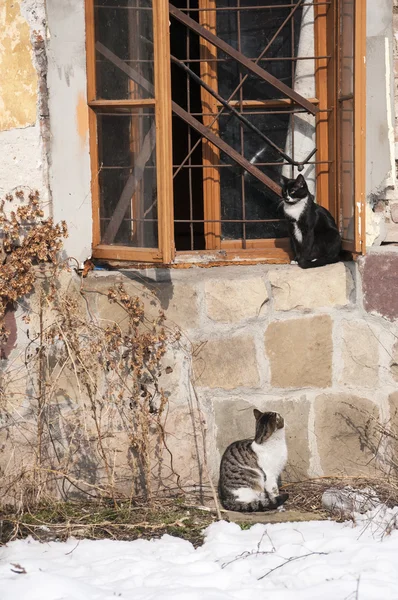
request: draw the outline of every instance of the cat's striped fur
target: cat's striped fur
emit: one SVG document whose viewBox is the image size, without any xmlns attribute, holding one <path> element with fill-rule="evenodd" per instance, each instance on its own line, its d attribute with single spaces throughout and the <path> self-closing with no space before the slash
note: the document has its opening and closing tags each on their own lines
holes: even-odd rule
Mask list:
<svg viewBox="0 0 398 600">
<path fill-rule="evenodd" d="M 280 476 L 287 459 L 287 450 L 285 438 L 284 420 L 279 413 L 271 412 L 262 413 L 254 408 L 256 423 L 255 438 L 237 441 L 231 444 L 224 452 L 220 465 L 219 496 L 223 507 L 229 510 L 246 512 L 272 510 L 283 504 L 289 498 L 287 493 L 279 493 Z"/>
</svg>

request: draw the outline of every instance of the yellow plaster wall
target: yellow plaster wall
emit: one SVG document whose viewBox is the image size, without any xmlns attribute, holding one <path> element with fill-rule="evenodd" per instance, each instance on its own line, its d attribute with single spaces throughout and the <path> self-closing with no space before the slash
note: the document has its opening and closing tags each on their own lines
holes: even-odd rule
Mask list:
<svg viewBox="0 0 398 600">
<path fill-rule="evenodd" d="M 37 86 L 37 75 L 33 63 L 28 22 L 22 17 L 20 9 L 21 0 L 0 0 L 0 131 L 26 127 L 35 124 L 36 118 Z"/>
</svg>

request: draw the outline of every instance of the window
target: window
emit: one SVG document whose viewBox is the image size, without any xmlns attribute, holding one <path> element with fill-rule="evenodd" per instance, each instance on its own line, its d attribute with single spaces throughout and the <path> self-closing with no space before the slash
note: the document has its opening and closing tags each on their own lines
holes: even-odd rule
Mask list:
<svg viewBox="0 0 398 600">
<path fill-rule="evenodd" d="M 170 5 L 164 0 L 86 0 L 88 96 L 90 112 L 90 146 L 92 173 L 94 256 L 101 258 L 164 263 L 201 259 L 216 261 L 258 259 L 283 262 L 290 259 L 286 225 L 279 212 L 281 176 L 296 176 L 301 170 L 320 203 L 332 211 L 340 227 L 346 248 L 359 253 L 362 249 L 364 220 L 360 217 L 364 199 L 364 0 L 314 0 L 176 0 Z"/>
</svg>

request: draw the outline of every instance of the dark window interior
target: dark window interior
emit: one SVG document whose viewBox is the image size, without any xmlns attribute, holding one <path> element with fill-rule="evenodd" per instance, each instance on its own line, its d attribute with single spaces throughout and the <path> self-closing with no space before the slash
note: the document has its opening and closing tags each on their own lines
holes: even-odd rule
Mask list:
<svg viewBox="0 0 398 600">
<path fill-rule="evenodd" d="M 203 249 L 205 247 L 203 223 L 189 223 L 189 220 L 204 220 L 203 191 L 202 145 L 201 142 L 181 169 L 176 173 L 178 167 L 184 160 L 199 139 L 199 135 L 177 116 L 173 116 L 172 129 L 173 140 L 174 208 L 174 220 L 175 244 L 177 250 Z M 196 118 L 201 121 L 200 113 L 202 112 L 201 93 L 200 87 L 191 77 L 175 64 L 171 63 L 172 99 L 188 112 L 195 114 Z M 170 32 L 170 48 L 171 54 L 180 60 L 185 61 L 192 59 L 197 62 L 185 62 L 200 77 L 199 49 L 199 39 L 197 35 L 189 32 L 186 27 L 175 19 L 171 19 Z M 187 8 L 187 0 L 174 0 L 175 7 L 182 9 Z M 198 8 L 198 0 L 194 0 L 189 3 L 190 8 Z M 198 12 L 191 12 L 191 17 L 198 21 Z M 187 222 L 177 222 L 183 219 Z"/>
<path fill-rule="evenodd" d="M 252 176 L 244 172 L 227 156 L 221 153 L 219 166 L 221 183 L 221 219 L 230 219 L 271 221 L 252 223 L 222 223 L 222 239 L 256 239 L 282 237 L 288 236 L 286 226 L 278 210 L 279 198 Z M 262 9 L 263 0 L 217 0 L 217 9 L 230 8 L 217 12 L 217 35 L 251 59 L 256 59 L 262 52 L 290 12 L 285 0 L 273 0 L 274 9 Z M 174 178 L 174 219 L 187 221 L 183 223 L 175 223 L 176 250 L 195 250 L 205 248 L 203 224 L 189 221 L 204 219 L 203 202 L 203 170 L 201 166 L 201 143 Z M 283 160 L 279 154 L 229 112 L 224 109 L 219 119 L 219 134 L 221 138 L 275 181 L 280 182 Z M 297 56 L 302 10 L 298 9 L 273 41 L 264 57 L 258 64 L 291 87 L 294 79 L 296 61 L 291 59 Z M 289 108 L 283 109 L 244 107 L 238 104 L 235 108 L 243 112 L 249 120 L 284 151 L 289 129 L 294 121 Z M 200 75 L 199 36 L 172 18 L 171 25 L 171 54 L 186 62 L 190 68 Z M 173 100 L 199 119 L 203 110 L 199 85 L 176 65 L 171 64 Z M 226 55 L 219 51 L 217 55 L 218 91 L 223 98 L 228 100 L 245 75 L 246 71 Z M 173 161 L 175 173 L 197 140 L 199 136 L 178 117 L 173 117 Z M 249 75 L 240 90 L 232 97 L 234 101 L 279 99 L 280 94 L 275 88 L 253 76 Z M 187 0 L 178 0 L 174 3 L 180 10 L 198 8 L 197 0 L 187 5 Z M 198 21 L 198 11 L 188 10 L 189 16 Z M 259 5 L 258 9 L 242 9 Z"/>
</svg>

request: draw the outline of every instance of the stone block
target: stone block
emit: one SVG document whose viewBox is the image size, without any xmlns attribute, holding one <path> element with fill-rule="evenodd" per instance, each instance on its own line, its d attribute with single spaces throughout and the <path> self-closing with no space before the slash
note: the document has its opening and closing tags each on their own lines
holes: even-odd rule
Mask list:
<svg viewBox="0 0 398 600">
<path fill-rule="evenodd" d="M 310 270 L 304 270 L 298 267 L 270 271 L 269 278 L 272 287 L 273 305 L 276 311 L 284 311 L 297 309 L 302 310 L 310 310 L 315 308 L 336 307 L 347 306 L 350 302 L 350 295 L 354 287 L 353 279 L 350 270 L 342 262 Z"/>
<path fill-rule="evenodd" d="M 239 387 L 257 387 L 259 384 L 259 375 L 257 367 L 256 351 L 253 339 L 248 336 L 237 336 L 233 337 L 209 340 L 194 352 L 194 364 L 195 380 L 197 385 L 212 388 L 233 389 Z"/>
<path fill-rule="evenodd" d="M 390 210 L 391 218 L 394 223 L 398 223 L 398 202 L 393 202 L 391 203 L 390 204 Z M 394 61 L 396 64 L 397 62 L 397 70 L 398 68 L 398 61 Z"/>
<path fill-rule="evenodd" d="M 259 277 L 241 280 L 242 279 L 208 280 L 205 284 L 205 294 L 207 314 L 214 321 L 233 323 L 258 316 L 261 308 L 268 300 L 268 294 L 264 281 Z"/>
<path fill-rule="evenodd" d="M 158 378 L 158 387 L 164 391 L 167 397 L 172 397 L 174 402 L 178 399 L 186 406 L 186 388 L 189 384 L 189 373 L 191 358 L 178 342 L 169 344 L 162 360 L 162 370 Z"/>
<path fill-rule="evenodd" d="M 127 293 L 134 297 L 139 297 L 144 305 L 146 315 L 149 320 L 155 319 L 159 315 L 159 311 L 164 311 L 169 326 L 176 325 L 182 329 L 189 329 L 195 327 L 199 324 L 198 295 L 196 286 L 188 282 L 160 282 L 150 281 L 143 283 L 132 278 L 118 275 L 114 275 L 107 277 L 100 277 L 88 279 L 86 286 L 90 291 L 90 295 L 95 295 L 95 309 L 102 320 L 116 322 L 123 328 L 128 324 L 125 311 L 115 303 L 109 302 L 107 295 L 110 288 L 122 283 Z"/>
<path fill-rule="evenodd" d="M 171 403 L 164 425 L 164 432 L 167 445 L 167 450 L 161 437 L 157 440 L 157 444 L 152 453 L 154 460 L 154 467 L 158 462 L 157 467 L 153 469 L 154 483 L 154 490 L 174 487 L 178 485 L 186 488 L 203 483 L 203 459 L 204 453 L 197 412 L 192 412 L 186 407 L 176 407 Z M 157 459 L 160 453 L 160 460 Z"/>
<path fill-rule="evenodd" d="M 398 382 L 398 342 L 396 342 L 393 347 L 392 350 L 390 366 L 392 376 L 394 380 Z"/>
<path fill-rule="evenodd" d="M 359 476 L 364 475 L 374 475 L 377 471 L 377 462 L 375 458 L 380 437 L 376 430 L 375 424 L 379 418 L 379 409 L 368 399 L 342 393 L 344 394 L 326 394 L 318 396 L 315 401 L 315 432 L 321 465 L 324 475 L 330 476 L 337 475 Z"/>
<path fill-rule="evenodd" d="M 343 367 L 340 379 L 340 382 L 346 385 L 361 387 L 376 387 L 378 380 L 378 373 L 379 355 L 378 342 L 370 327 L 366 322 L 360 321 L 343 321 L 342 326 L 342 332 L 343 340 L 342 349 Z"/>
<path fill-rule="evenodd" d="M 195 328 L 199 325 L 199 313 L 198 290 L 196 284 L 189 282 L 176 281 L 172 282 L 162 283 L 157 284 L 155 292 L 159 300 L 168 320 L 173 322 L 183 330 Z"/>
<path fill-rule="evenodd" d="M 370 254 L 360 260 L 360 266 L 362 277 L 364 309 L 370 313 L 376 313 L 390 320 L 394 320 L 398 318 L 398 296 L 397 292 L 398 274 L 398 253 L 394 252 L 388 253 L 384 252 L 379 254 Z"/>
<path fill-rule="evenodd" d="M 309 403 L 304 396 L 299 398 L 285 399 L 262 399 L 258 401 L 239 399 L 235 400 L 215 399 L 213 401 L 217 431 L 217 447 L 221 455 L 231 442 L 241 439 L 253 438 L 255 431 L 255 421 L 252 409 L 257 408 L 262 411 L 269 410 L 279 412 L 285 419 L 286 436 L 288 451 L 288 463 L 283 477 L 284 481 L 298 481 L 308 476 L 310 456 L 308 442 L 308 431 Z"/>
<path fill-rule="evenodd" d="M 128 328 L 128 319 L 126 311 L 118 303 L 109 301 L 108 296 L 109 289 L 118 287 L 121 283 L 125 290 L 130 296 L 139 298 L 144 305 L 146 317 L 150 320 L 156 319 L 162 309 L 160 302 L 152 288 L 141 283 L 119 274 L 109 276 L 89 277 L 84 284 L 85 296 L 89 304 L 91 312 L 101 319 L 100 324 L 106 326 L 113 322 L 117 323 L 123 331 Z"/>
<path fill-rule="evenodd" d="M 389 397 L 388 401 L 389 403 L 389 414 L 390 412 L 389 420 L 384 425 L 385 432 L 383 437 L 384 451 L 384 458 L 387 467 L 387 471 L 395 478 L 398 474 L 397 470 L 398 460 L 398 392 L 393 392 Z"/>
<path fill-rule="evenodd" d="M 274 322 L 269 325 L 265 334 L 265 343 L 266 353 L 270 361 L 271 377 L 271 383 L 273 387 L 286 388 L 300 388 L 309 387 L 322 388 L 330 386 L 332 382 L 332 354 L 333 350 L 332 337 L 332 321 L 329 316 L 323 315 L 309 318 L 295 319 Z"/>
</svg>

